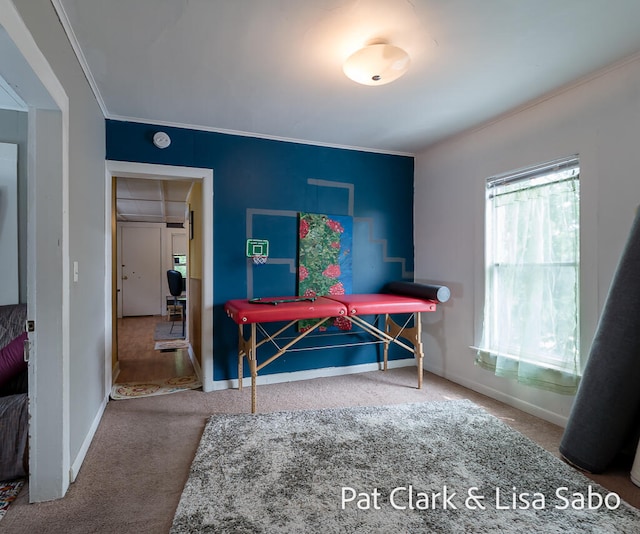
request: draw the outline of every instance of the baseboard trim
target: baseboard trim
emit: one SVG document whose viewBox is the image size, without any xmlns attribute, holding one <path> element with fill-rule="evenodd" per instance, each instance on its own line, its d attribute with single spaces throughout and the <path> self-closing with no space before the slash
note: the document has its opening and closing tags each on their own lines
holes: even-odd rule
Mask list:
<svg viewBox="0 0 640 534">
<path fill-rule="evenodd" d="M 424 369 L 429 372 L 501 402 L 564 428 L 567 425 L 568 417 L 545 409 L 485 385 L 450 372 L 446 372 L 440 369 L 425 364 Z"/>
<path fill-rule="evenodd" d="M 340 367 L 329 367 L 309 370 L 263 375 L 259 375 L 255 384 L 260 385 L 282 383 L 353 374 L 382 370 L 384 365 L 380 362 Z M 239 379 L 213 381 L 213 390 L 238 389 Z M 392 369 L 411 366 L 416 366 L 414 357 L 410 358 L 388 361 L 388 368 Z M 243 387 L 251 385 L 251 377 L 243 377 Z"/>
<path fill-rule="evenodd" d="M 191 343 L 189 343 L 188 348 L 188 354 L 196 375 L 202 384 L 203 382 L 202 369 L 197 359 L 192 347 Z"/>
<path fill-rule="evenodd" d="M 117 379 L 119 375 L 120 371 L 120 368 L 119 361 L 117 361 L 115 366 L 112 372 L 112 385 L 116 383 L 117 383 Z"/>
<path fill-rule="evenodd" d="M 107 392 L 107 396 L 103 400 L 84 440 L 77 455 L 71 465 L 69 471 L 70 482 L 73 483 L 75 480 L 83 463 L 89 448 L 97 430 L 100 422 L 102 418 L 108 402 L 110 392 Z"/>
</svg>

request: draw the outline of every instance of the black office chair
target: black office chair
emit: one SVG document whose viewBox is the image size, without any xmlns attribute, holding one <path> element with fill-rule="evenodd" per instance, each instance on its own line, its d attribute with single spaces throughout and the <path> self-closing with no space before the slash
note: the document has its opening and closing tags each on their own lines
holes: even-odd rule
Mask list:
<svg viewBox="0 0 640 534">
<path fill-rule="evenodd" d="M 169 311 L 170 315 L 180 315 L 182 322 L 182 335 L 184 338 L 185 332 L 185 313 L 182 304 L 178 304 L 178 297 L 181 296 L 183 289 L 183 279 L 181 273 L 175 270 L 167 270 L 167 276 L 170 294 L 174 297 L 174 302 L 173 309 Z M 170 332 L 171 334 L 175 325 L 175 321 L 172 321 L 172 326 Z M 172 310 L 173 314 L 171 314 Z"/>
</svg>

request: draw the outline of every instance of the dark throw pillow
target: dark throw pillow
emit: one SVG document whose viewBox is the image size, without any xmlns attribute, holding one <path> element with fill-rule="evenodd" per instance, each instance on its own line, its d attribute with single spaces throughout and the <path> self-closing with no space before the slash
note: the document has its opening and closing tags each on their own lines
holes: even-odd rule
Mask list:
<svg viewBox="0 0 640 534">
<path fill-rule="evenodd" d="M 0 387 L 23 370 L 27 368 L 27 364 L 23 359 L 24 342 L 27 338 L 27 333 L 25 332 L 11 341 L 9 344 L 0 350 Z"/>
</svg>

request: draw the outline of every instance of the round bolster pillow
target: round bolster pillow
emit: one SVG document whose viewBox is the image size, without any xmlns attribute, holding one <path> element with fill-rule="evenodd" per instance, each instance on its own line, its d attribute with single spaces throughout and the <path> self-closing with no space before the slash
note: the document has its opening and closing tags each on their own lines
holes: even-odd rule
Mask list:
<svg viewBox="0 0 640 534">
<path fill-rule="evenodd" d="M 413 282 L 399 281 L 387 283 L 384 287 L 384 292 L 409 296 L 426 300 L 436 300 L 440 302 L 445 302 L 449 300 L 450 296 L 450 292 L 449 288 L 445 286 L 421 284 Z"/>
</svg>

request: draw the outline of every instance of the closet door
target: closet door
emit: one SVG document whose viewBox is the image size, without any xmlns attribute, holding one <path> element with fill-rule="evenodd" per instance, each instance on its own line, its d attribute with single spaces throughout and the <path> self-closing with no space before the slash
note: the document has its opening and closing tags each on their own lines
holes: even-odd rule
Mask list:
<svg viewBox="0 0 640 534">
<path fill-rule="evenodd" d="M 122 264 L 122 278 L 121 282 L 122 300 L 122 316 L 162 315 L 162 288 L 161 227 L 148 227 L 122 226 L 122 252 L 121 256 Z"/>
</svg>

